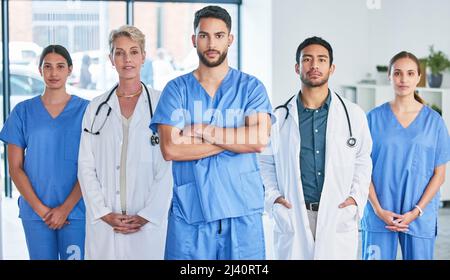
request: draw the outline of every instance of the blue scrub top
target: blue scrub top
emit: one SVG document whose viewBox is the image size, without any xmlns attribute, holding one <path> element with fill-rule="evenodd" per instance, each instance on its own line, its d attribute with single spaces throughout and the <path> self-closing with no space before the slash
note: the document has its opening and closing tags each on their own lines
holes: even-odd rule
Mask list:
<svg viewBox="0 0 450 280">
<path fill-rule="evenodd" d="M 259 172 L 259 166 L 255 153 L 240 154 L 228 151 L 195 161 L 173 161 L 173 167 L 174 187 L 172 212 L 191 224 L 212 221 L 225 218 L 236 217 L 263 212 L 264 188 Z M 245 125 L 245 117 L 260 112 L 271 114 L 273 123 L 272 108 L 265 89 L 262 83 L 254 77 L 232 68 L 231 67 L 212 99 L 191 72 L 169 82 L 163 91 L 151 123 L 150 128 L 156 132 L 158 124 L 170 125 L 182 129 L 187 125 L 202 123 L 211 124 L 220 127 L 240 127 Z"/>
<path fill-rule="evenodd" d="M 427 106 L 423 107 L 415 119 L 407 128 L 403 128 L 392 111 L 388 102 L 368 112 L 368 121 L 373 141 L 372 159 L 373 163 L 373 171 L 372 178 L 378 198 L 382 207 L 387 210 L 402 214 L 412 210 L 419 201 L 433 175 L 434 169 L 450 160 L 450 138 L 444 122 L 439 114 Z M 438 193 L 424 209 L 424 215 L 418 218 L 409 225 L 409 234 L 417 237 L 430 238 L 435 237 L 437 233 L 437 219 L 440 193 Z M 378 232 L 391 232 L 385 228 L 386 224 L 375 214 L 372 206 L 368 202 L 361 224 L 363 230 Z"/>
<path fill-rule="evenodd" d="M 77 180 L 77 164 L 82 120 L 88 101 L 73 95 L 59 116 L 53 119 L 44 106 L 40 95 L 17 104 L 6 121 L 0 133 L 0 139 L 7 144 L 13 144 L 25 149 L 24 164 L 24 170 L 27 175 L 36 194 L 43 204 L 51 208 L 61 205 L 67 198 L 71 192 Z M 26 220 L 42 220 L 21 195 L 19 199 L 20 217 Z M 68 219 L 85 219 L 85 206 L 81 198 L 69 214 Z"/>
</svg>

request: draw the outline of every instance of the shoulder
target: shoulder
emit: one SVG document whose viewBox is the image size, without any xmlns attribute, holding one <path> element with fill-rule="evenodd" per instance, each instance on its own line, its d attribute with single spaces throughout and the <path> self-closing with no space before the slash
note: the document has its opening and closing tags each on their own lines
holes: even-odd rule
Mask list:
<svg viewBox="0 0 450 280">
<path fill-rule="evenodd" d="M 38 101 L 39 103 L 40 101 L 41 96 L 39 95 L 20 102 L 11 110 L 18 113 L 21 113 L 37 105 Z"/>
<path fill-rule="evenodd" d="M 106 100 L 108 96 L 111 92 L 113 88 L 111 88 L 111 89 L 104 93 L 94 98 L 89 102 L 87 103 L 87 107 L 86 111 L 89 111 L 96 110 L 100 104 Z"/>
<path fill-rule="evenodd" d="M 161 96 L 161 91 L 154 89 L 150 87 L 146 88 L 148 89 L 149 96 L 151 100 L 151 102 L 155 104 L 156 105 L 158 103 Z"/>
<path fill-rule="evenodd" d="M 440 114 L 433 109 L 427 105 L 424 105 L 423 111 L 424 109 L 427 116 L 427 117 L 431 122 L 435 124 L 439 127 L 446 127 L 444 120 Z"/>
<path fill-rule="evenodd" d="M 364 117 L 365 119 L 365 113 L 361 107 L 355 103 L 347 99 L 341 95 L 334 92 L 336 97 L 332 102 L 338 103 L 338 106 L 342 106 L 341 100 L 339 100 L 339 96 L 342 100 L 342 101 L 347 109 L 349 114 L 358 116 L 359 117 Z"/>
<path fill-rule="evenodd" d="M 383 114 L 384 114 L 386 107 L 387 106 L 389 106 L 389 103 L 387 102 L 372 109 L 367 113 L 367 117 L 369 118 L 373 118 L 378 117 Z"/>
<path fill-rule="evenodd" d="M 86 99 L 80 97 L 76 95 L 72 95 L 72 98 L 76 104 L 77 105 L 81 107 L 86 108 L 90 101 Z"/>
</svg>

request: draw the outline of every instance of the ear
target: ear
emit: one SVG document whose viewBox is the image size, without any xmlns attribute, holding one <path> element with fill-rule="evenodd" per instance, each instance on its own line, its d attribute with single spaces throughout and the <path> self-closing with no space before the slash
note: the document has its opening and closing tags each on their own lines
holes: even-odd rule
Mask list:
<svg viewBox="0 0 450 280">
<path fill-rule="evenodd" d="M 191 37 L 192 43 L 194 48 L 196 48 L 196 36 L 194 33 Z"/>
<path fill-rule="evenodd" d="M 68 67 L 68 73 L 70 77 L 71 74 L 73 69 L 73 65 L 72 65 Z"/>
<path fill-rule="evenodd" d="M 295 65 L 295 71 L 299 76 L 300 72 L 300 68 L 299 70 L 300 66 L 297 62 Z"/>
<path fill-rule="evenodd" d="M 42 77 L 43 77 L 42 66 L 40 67 L 38 67 L 39 72 Z"/>
<path fill-rule="evenodd" d="M 228 46 L 229 48 L 232 44 L 234 40 L 234 35 L 233 34 L 229 34 L 228 39 Z"/>
<path fill-rule="evenodd" d="M 330 67 L 330 74 L 331 76 L 334 72 L 336 67 L 335 68 L 335 64 L 332 64 Z"/>
</svg>

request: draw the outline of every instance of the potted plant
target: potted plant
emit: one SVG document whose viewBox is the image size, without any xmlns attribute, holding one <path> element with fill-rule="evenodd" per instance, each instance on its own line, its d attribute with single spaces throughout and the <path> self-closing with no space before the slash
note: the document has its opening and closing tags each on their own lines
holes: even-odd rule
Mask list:
<svg viewBox="0 0 450 280">
<path fill-rule="evenodd" d="M 389 84 L 388 73 L 388 66 L 386 65 L 376 65 L 377 73 L 377 84 L 385 85 Z"/>
<path fill-rule="evenodd" d="M 432 44 L 429 49 L 430 49 L 430 53 L 427 59 L 427 65 L 429 68 L 431 73 L 428 76 L 428 82 L 430 87 L 435 88 L 439 88 L 442 83 L 442 79 L 443 75 L 442 74 L 446 69 L 450 68 L 450 62 L 446 55 L 441 51 L 435 51 Z"/>
</svg>

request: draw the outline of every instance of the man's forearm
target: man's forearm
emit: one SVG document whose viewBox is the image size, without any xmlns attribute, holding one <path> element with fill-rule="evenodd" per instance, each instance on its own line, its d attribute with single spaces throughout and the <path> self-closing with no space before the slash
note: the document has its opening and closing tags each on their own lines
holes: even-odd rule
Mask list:
<svg viewBox="0 0 450 280">
<path fill-rule="evenodd" d="M 266 128 L 263 128 L 259 125 L 255 125 L 251 126 L 245 126 L 237 128 L 224 128 L 214 127 L 211 134 L 209 136 L 207 130 L 204 136 L 206 141 L 211 142 L 220 147 L 227 150 L 237 153 L 260 153 L 267 145 L 269 141 L 269 134 Z"/>
<path fill-rule="evenodd" d="M 195 137 L 181 136 L 176 143 L 172 143 L 162 146 L 164 158 L 167 160 L 182 161 L 186 161 L 197 160 L 211 156 L 221 153 L 224 149 L 218 146 L 207 143 L 202 142 L 202 140 Z"/>
</svg>

